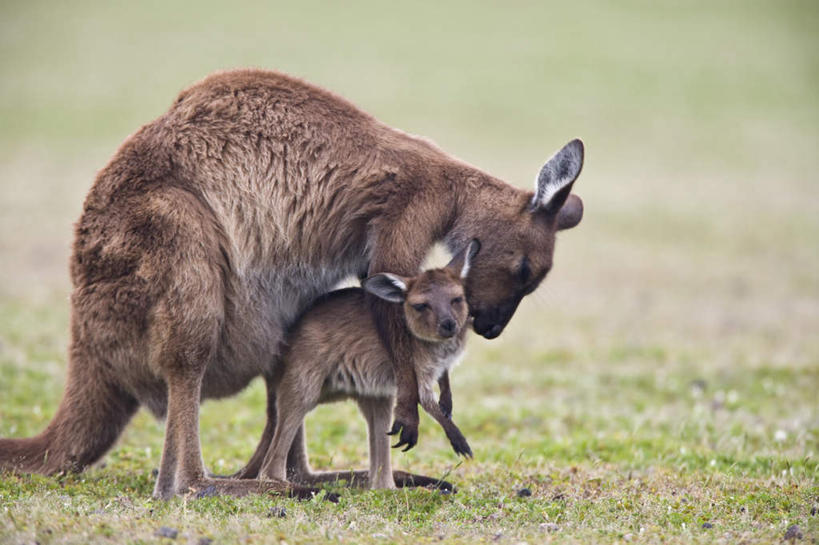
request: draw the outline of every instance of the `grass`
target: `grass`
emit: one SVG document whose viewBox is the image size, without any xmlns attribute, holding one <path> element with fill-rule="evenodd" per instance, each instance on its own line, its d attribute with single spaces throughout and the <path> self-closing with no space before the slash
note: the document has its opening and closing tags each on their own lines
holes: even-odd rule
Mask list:
<svg viewBox="0 0 819 545">
<path fill-rule="evenodd" d="M 555 269 L 540 291 L 526 300 L 508 329 L 496 342 L 470 338 L 468 356 L 453 376 L 456 420 L 470 440 L 476 459 L 459 464 L 435 422 L 423 416 L 419 446 L 393 460 L 402 469 L 449 477 L 461 490 L 453 496 L 418 490 L 375 492 L 343 490 L 340 505 L 269 497 L 151 500 L 150 495 L 162 445 L 162 425 L 140 412 L 103 464 L 81 475 L 56 478 L 0 474 L 0 543 L 171 542 L 154 534 L 164 525 L 178 530 L 177 542 L 307 543 L 333 541 L 373 543 L 460 542 L 775 542 L 795 523 L 808 543 L 819 533 L 819 402 L 819 252 L 819 187 L 816 183 L 819 115 L 815 2 L 715 2 L 473 5 L 464 3 L 389 5 L 370 3 L 224 3 L 118 5 L 88 1 L 63 5 L 6 2 L 0 13 L 0 436 L 25 436 L 41 431 L 56 409 L 64 380 L 68 322 L 67 258 L 73 223 L 92 178 L 126 135 L 167 108 L 178 90 L 215 69 L 251 65 L 283 69 L 338 91 L 390 124 L 431 137 L 447 150 L 516 184 L 528 184 L 543 159 L 576 134 L 587 142 L 587 163 L 576 189 L 587 205 L 580 227 L 559 237 Z M 202 430 L 206 466 L 227 473 L 247 460 L 263 427 L 264 388 L 256 382 L 239 396 L 203 407 Z M 309 446 L 314 467 L 362 467 L 366 458 L 366 427 L 351 403 L 318 408 L 308 419 Z"/>
</svg>

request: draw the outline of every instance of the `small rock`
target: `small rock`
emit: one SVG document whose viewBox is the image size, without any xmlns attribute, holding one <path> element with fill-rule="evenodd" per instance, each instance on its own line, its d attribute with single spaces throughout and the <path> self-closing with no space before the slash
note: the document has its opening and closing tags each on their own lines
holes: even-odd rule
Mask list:
<svg viewBox="0 0 819 545">
<path fill-rule="evenodd" d="M 287 514 L 285 507 L 271 507 L 268 512 L 267 517 L 270 518 L 286 518 Z"/>
<path fill-rule="evenodd" d="M 713 524 L 709 522 L 705 522 L 702 524 L 702 528 L 705 529 L 709 529 L 713 528 Z"/>
<path fill-rule="evenodd" d="M 156 531 L 155 535 L 162 537 L 171 539 L 175 539 L 178 535 L 178 530 L 170 527 L 162 526 Z"/>
<path fill-rule="evenodd" d="M 798 525 L 791 525 L 784 534 L 783 539 L 786 540 L 792 540 L 790 541 L 800 540 L 804 537 Z"/>
<path fill-rule="evenodd" d="M 517 491 L 517 496 L 520 498 L 528 497 L 532 496 L 532 491 L 528 488 L 521 488 L 521 489 Z"/>
<path fill-rule="evenodd" d="M 630 542 L 634 539 L 634 535 L 632 533 L 628 533 L 624 535 L 623 536 L 624 541 L 629 542 Z"/>
<path fill-rule="evenodd" d="M 332 503 L 339 503 L 340 498 L 340 494 L 332 492 L 325 492 L 323 499 Z"/>
<path fill-rule="evenodd" d="M 704 379 L 700 378 L 691 381 L 690 385 L 691 389 L 696 392 L 700 393 L 704 392 L 707 388 L 707 383 Z"/>
<path fill-rule="evenodd" d="M 208 537 L 202 537 L 197 541 L 197 545 L 212 545 L 213 541 L 214 540 Z"/>
<path fill-rule="evenodd" d="M 559 528 L 557 524 L 549 522 L 550 523 L 541 523 L 539 526 L 541 530 L 551 532 L 556 532 Z"/>
<path fill-rule="evenodd" d="M 502 533 L 498 533 L 493 536 L 493 541 L 499 541 L 503 536 L 503 534 Z"/>
</svg>

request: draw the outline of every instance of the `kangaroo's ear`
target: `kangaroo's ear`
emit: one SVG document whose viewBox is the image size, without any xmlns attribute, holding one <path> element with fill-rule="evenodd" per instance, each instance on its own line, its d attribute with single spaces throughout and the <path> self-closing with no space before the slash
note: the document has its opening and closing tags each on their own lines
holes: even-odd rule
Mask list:
<svg viewBox="0 0 819 545">
<path fill-rule="evenodd" d="M 582 219 L 584 209 L 582 200 L 576 194 L 570 194 L 558 212 L 557 223 L 557 229 L 560 230 L 568 229 L 576 226 Z"/>
<path fill-rule="evenodd" d="M 470 269 L 473 258 L 477 255 L 481 248 L 481 244 L 478 239 L 472 239 L 469 244 L 455 255 L 446 267 L 456 274 L 462 279 L 466 278 Z"/>
<path fill-rule="evenodd" d="M 532 210 L 544 210 L 555 214 L 559 211 L 570 194 L 572 185 L 581 172 L 584 159 L 584 145 L 580 139 L 574 139 L 566 145 L 544 164 L 540 171 L 535 184 L 535 193 L 531 203 Z"/>
<path fill-rule="evenodd" d="M 395 303 L 402 303 L 405 299 L 407 287 L 405 279 L 396 275 L 389 273 L 380 273 L 369 277 L 362 281 L 362 285 L 363 289 L 371 293 L 384 300 Z"/>
</svg>

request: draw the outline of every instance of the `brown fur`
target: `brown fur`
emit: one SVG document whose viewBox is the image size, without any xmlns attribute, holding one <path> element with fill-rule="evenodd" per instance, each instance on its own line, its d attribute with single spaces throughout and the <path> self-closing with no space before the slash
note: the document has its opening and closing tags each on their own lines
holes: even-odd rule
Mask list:
<svg viewBox="0 0 819 545">
<path fill-rule="evenodd" d="M 387 433 L 389 428 L 395 391 L 393 366 L 388 352 L 382 344 L 365 302 L 364 289 L 354 288 L 332 292 L 320 298 L 298 321 L 288 336 L 278 369 L 276 398 L 277 427 L 262 470 L 263 477 L 300 482 L 302 474 L 287 471 L 287 460 L 294 439 L 300 431 L 305 417 L 317 404 L 351 397 L 356 399 L 368 425 L 370 452 L 369 484 L 371 488 L 394 488 Z M 443 412 L 434 398 L 433 385 L 453 365 L 463 349 L 468 315 L 460 275 L 466 255 L 463 250 L 447 268 L 430 270 L 412 278 L 400 278 L 377 275 L 365 280 L 365 288 L 378 295 L 379 290 L 386 290 L 388 299 L 395 303 L 401 301 L 408 329 L 414 338 L 414 371 L 419 380 L 419 397 L 425 410 L 442 425 L 457 454 L 471 455 L 471 450 L 459 429 Z M 401 290 L 392 283 L 391 278 L 400 282 Z M 381 285 L 373 286 L 380 279 Z"/>
<path fill-rule="evenodd" d="M 71 339 L 65 395 L 51 424 L 34 439 L 0 439 L 0 468 L 49 474 L 81 470 L 99 459 L 111 446 L 140 404 L 167 420 L 165 443 L 155 495 L 163 498 L 207 485 L 237 493 L 238 485 L 206 478 L 201 456 L 198 428 L 199 399 L 225 397 L 241 391 L 255 376 L 271 377 L 284 330 L 307 304 L 343 278 L 367 268 L 413 276 L 433 242 L 443 240 L 454 250 L 474 237 L 486 241 L 480 261 L 466 285 L 477 332 L 496 337 L 524 292 L 534 287 L 551 265 L 555 229 L 580 206 L 577 198 L 566 200 L 571 183 L 553 206 L 531 209 L 532 192 L 520 191 L 449 156 L 427 142 L 388 127 L 329 92 L 276 72 L 240 70 L 212 75 L 181 93 L 168 112 L 130 136 L 95 180 L 76 226 L 71 265 Z M 401 443 L 412 446 L 417 436 L 417 386 L 412 364 L 413 348 L 399 309 L 372 301 L 380 332 L 391 348 L 399 394 L 393 431 L 401 430 Z M 534 274 L 528 283 L 515 280 L 522 256 L 528 256 Z M 273 483 L 269 488 L 283 490 L 285 483 Z"/>
</svg>

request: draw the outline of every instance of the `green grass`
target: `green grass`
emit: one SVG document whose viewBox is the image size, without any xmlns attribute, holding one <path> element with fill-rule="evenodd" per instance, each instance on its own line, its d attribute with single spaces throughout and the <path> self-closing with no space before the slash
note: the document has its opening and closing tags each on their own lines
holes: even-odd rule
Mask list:
<svg viewBox="0 0 819 545">
<path fill-rule="evenodd" d="M 582 225 L 559 237 L 555 268 L 542 288 L 524 303 L 507 331 L 496 342 L 470 338 L 468 356 L 454 374 L 455 417 L 474 449 L 475 459 L 459 464 L 437 424 L 423 416 L 419 446 L 393 458 L 398 468 L 448 477 L 461 491 L 447 496 L 423 490 L 376 492 L 343 490 L 340 505 L 266 497 L 155 501 L 150 496 L 162 445 L 162 424 L 140 412 L 103 464 L 81 475 L 56 478 L 0 474 L 0 543 L 156 543 L 161 525 L 178 529 L 177 543 L 212 537 L 215 543 L 415 542 L 779 542 L 790 525 L 798 524 L 806 542 L 819 538 L 819 442 L 819 190 L 818 11 L 816 2 L 651 2 L 547 4 L 321 3 L 67 3 L 5 2 L 0 9 L 0 436 L 26 436 L 40 431 L 55 412 L 64 380 L 69 286 L 66 264 L 73 225 L 93 176 L 128 134 L 166 109 L 180 89 L 216 69 L 247 65 L 278 68 L 334 89 L 392 125 L 435 139 L 443 148 L 517 185 L 529 184 L 543 160 L 573 136 L 585 138 L 588 159 L 576 189 L 587 205 Z M 235 399 L 205 403 L 201 421 L 207 467 L 222 474 L 238 468 L 250 455 L 264 423 L 263 385 L 256 383 Z M 308 419 L 309 446 L 315 468 L 365 467 L 367 432 L 352 403 L 318 408 Z M 288 516 L 279 518 L 270 509 L 284 506 Z"/>
</svg>

